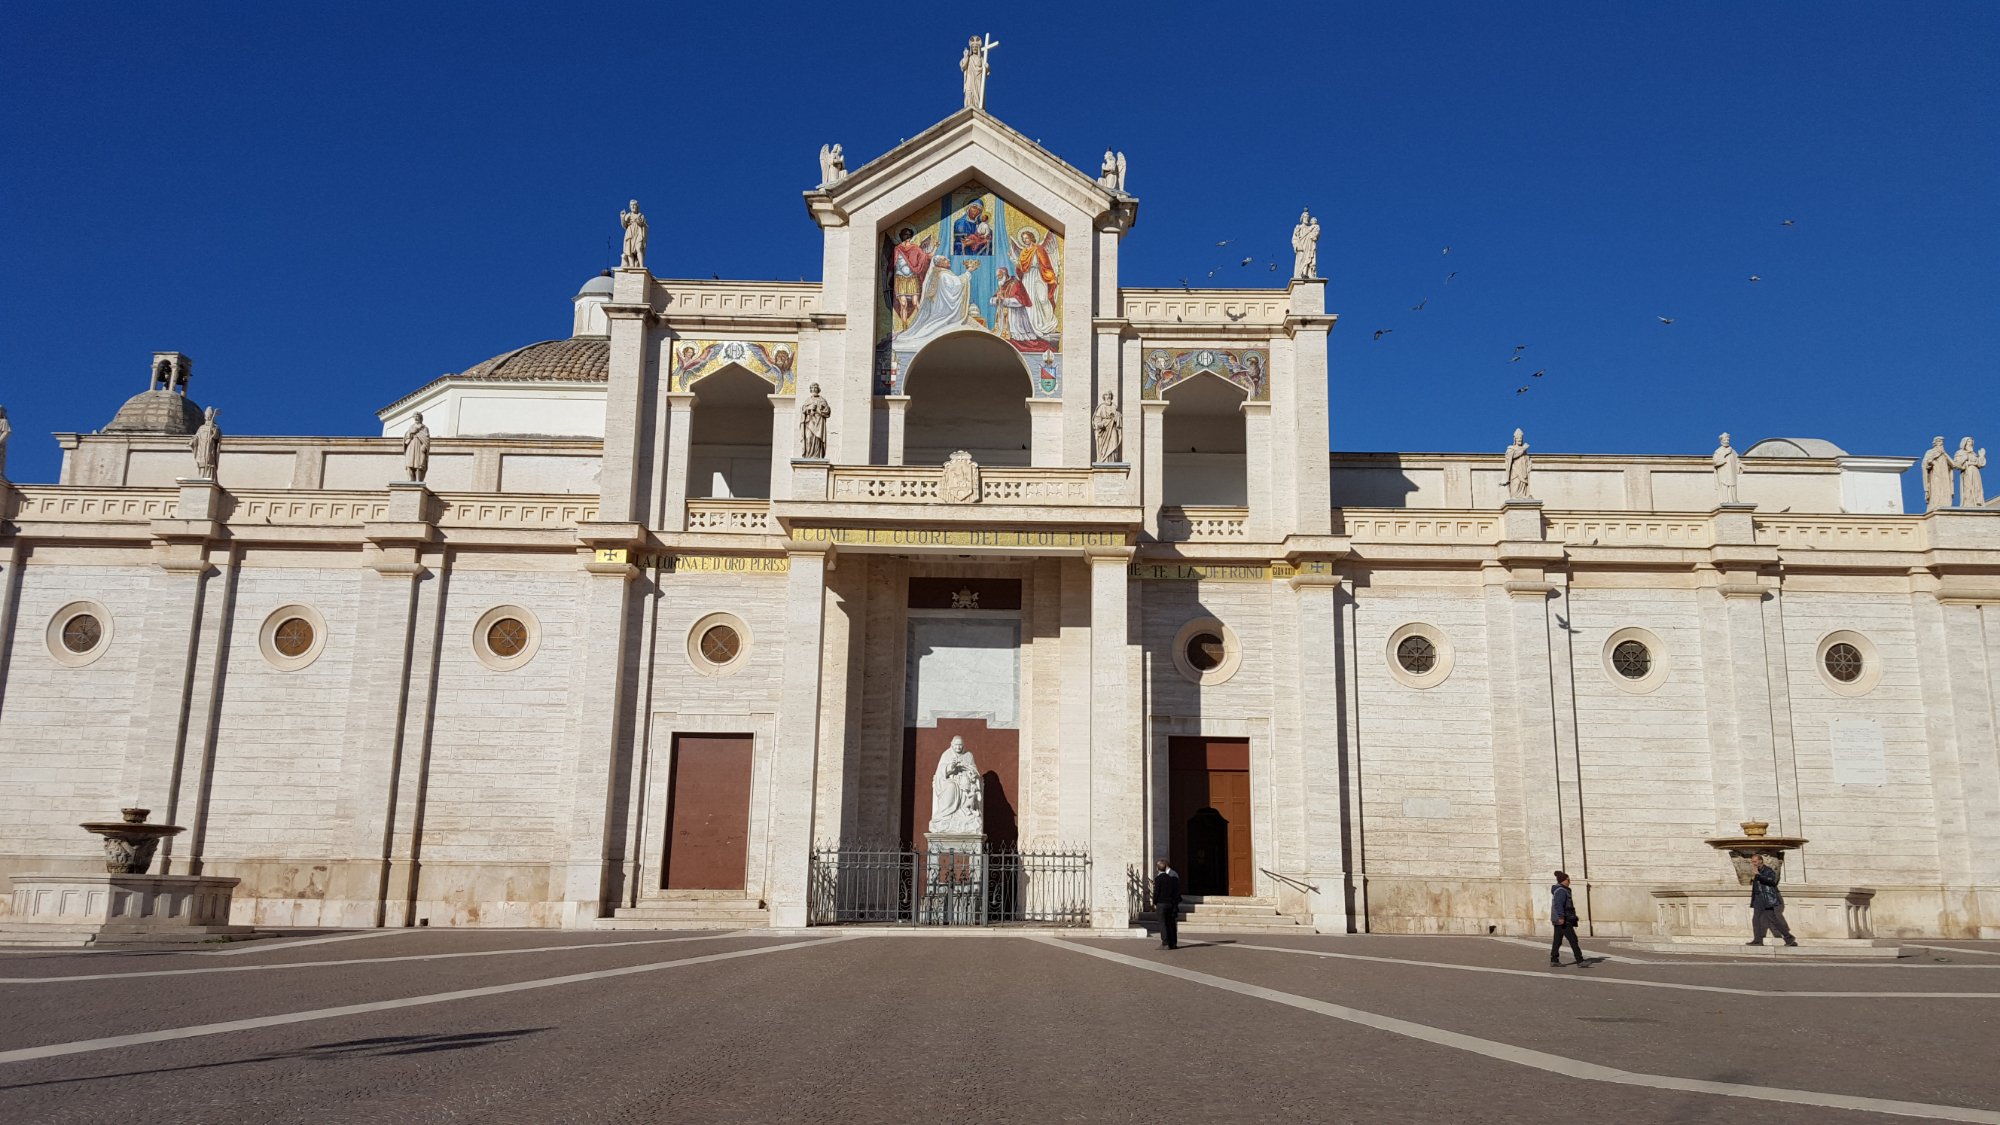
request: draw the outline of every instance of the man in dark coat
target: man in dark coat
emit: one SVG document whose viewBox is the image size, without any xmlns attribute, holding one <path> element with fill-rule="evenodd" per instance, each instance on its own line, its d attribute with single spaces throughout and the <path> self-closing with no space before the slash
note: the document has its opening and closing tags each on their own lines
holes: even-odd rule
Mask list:
<svg viewBox="0 0 2000 1125">
<path fill-rule="evenodd" d="M 1182 899 L 1181 880 L 1165 859 L 1158 861 L 1153 882 L 1153 898 L 1160 918 L 1162 947 L 1169 950 L 1177 948 L 1178 915 Z"/>
<path fill-rule="evenodd" d="M 1554 871 L 1555 883 L 1552 887 L 1551 919 L 1555 935 L 1551 947 L 1550 962 L 1552 966 L 1560 965 L 1560 952 L 1564 939 L 1568 941 L 1576 965 L 1587 963 L 1581 951 L 1577 935 L 1577 926 L 1580 919 L 1575 908 L 1569 877 L 1564 871 Z"/>
<path fill-rule="evenodd" d="M 1779 877 L 1776 868 L 1766 865 L 1762 854 L 1752 856 L 1754 872 L 1751 888 L 1751 903 L 1753 911 L 1753 939 L 1745 944 L 1762 947 L 1767 931 L 1774 930 L 1783 940 L 1785 946 L 1796 948 L 1798 944 L 1788 926 L 1783 913 L 1783 897 L 1778 887 Z"/>
</svg>

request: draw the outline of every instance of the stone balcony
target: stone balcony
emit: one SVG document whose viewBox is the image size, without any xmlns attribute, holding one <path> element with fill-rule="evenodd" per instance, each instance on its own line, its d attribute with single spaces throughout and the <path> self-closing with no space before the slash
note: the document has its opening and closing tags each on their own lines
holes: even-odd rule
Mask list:
<svg viewBox="0 0 2000 1125">
<path fill-rule="evenodd" d="M 771 502 L 768 518 L 793 539 L 833 541 L 852 547 L 1045 547 L 1058 550 L 1124 546 L 1133 540 L 1142 522 L 1135 492 L 1137 484 L 1127 467 L 980 467 L 974 496 L 961 500 L 951 499 L 943 466 L 862 466 L 800 461 L 794 462 L 790 499 Z M 728 501 L 747 510 L 740 514 L 704 511 L 700 516 L 716 531 L 719 520 L 751 520 L 746 501 Z M 695 530 L 695 502 L 689 503 L 690 530 Z"/>
</svg>

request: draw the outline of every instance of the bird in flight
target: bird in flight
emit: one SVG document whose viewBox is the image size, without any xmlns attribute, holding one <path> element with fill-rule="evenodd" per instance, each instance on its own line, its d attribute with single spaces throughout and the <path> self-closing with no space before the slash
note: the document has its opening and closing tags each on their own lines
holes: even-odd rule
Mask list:
<svg viewBox="0 0 2000 1125">
<path fill-rule="evenodd" d="M 1509 363 L 1519 362 L 1523 357 L 1517 352 L 1508 359 Z"/>
<path fill-rule="evenodd" d="M 1530 388 L 1526 386 L 1522 386 L 1517 388 L 1515 393 L 1518 395 L 1527 393 Z"/>
<path fill-rule="evenodd" d="M 1449 274 L 1445 280 L 1445 283 L 1450 283 L 1457 276 L 1457 272 L 1455 270 Z"/>
<path fill-rule="evenodd" d="M 1247 311 L 1231 312 L 1225 310 L 1225 314 L 1230 321 L 1240 321 L 1247 315 Z"/>
<path fill-rule="evenodd" d="M 1762 278 L 1758 275 L 1752 275 L 1747 279 L 1751 282 L 1760 282 Z"/>
<path fill-rule="evenodd" d="M 1183 277 L 1184 278 L 1179 279 L 1184 291 L 1191 293 L 1191 287 L 1188 279 Z"/>
<path fill-rule="evenodd" d="M 1786 227 L 1792 227 L 1796 225 L 1795 220 L 1788 219 L 1781 221 L 1781 226 Z"/>
<path fill-rule="evenodd" d="M 1412 307 L 1412 311 L 1423 311 L 1429 299 L 1426 297 L 1421 299 L 1418 305 Z"/>
<path fill-rule="evenodd" d="M 1246 257 L 1241 260 L 1240 265 L 1248 267 L 1247 266 L 1253 263 L 1254 259 L 1251 257 Z"/>
<path fill-rule="evenodd" d="M 1661 316 L 1657 316 L 1656 319 L 1663 325 L 1670 325 L 1674 323 L 1676 318 Z"/>
<path fill-rule="evenodd" d="M 1278 265 L 1274 262 L 1269 263 L 1269 270 L 1273 272 L 1278 271 Z"/>
<path fill-rule="evenodd" d="M 1226 247 L 1233 240 L 1226 239 L 1220 240 L 1216 243 L 1216 247 Z"/>
<path fill-rule="evenodd" d="M 1541 378 L 1546 374 L 1545 369 L 1540 369 L 1532 374 L 1531 378 Z"/>
<path fill-rule="evenodd" d="M 1451 247 L 1447 245 L 1448 246 L 1442 247 L 1441 256 L 1447 256 L 1451 251 Z"/>
<path fill-rule="evenodd" d="M 1378 341 L 1384 336 L 1393 332 L 1393 329 L 1384 329 L 1380 330 L 1375 330 L 1373 334 L 1373 339 Z"/>
<path fill-rule="evenodd" d="M 1519 345 L 1515 345 L 1513 350 L 1517 353 L 1524 351 L 1528 345 L 1524 344 Z"/>
</svg>

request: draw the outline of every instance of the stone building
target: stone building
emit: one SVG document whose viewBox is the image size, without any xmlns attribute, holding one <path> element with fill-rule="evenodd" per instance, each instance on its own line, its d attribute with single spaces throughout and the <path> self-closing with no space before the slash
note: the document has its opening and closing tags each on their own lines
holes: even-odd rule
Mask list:
<svg viewBox="0 0 2000 1125">
<path fill-rule="evenodd" d="M 1594 933 L 1647 934 L 1655 925 L 1654 887 L 1716 878 L 1713 838 L 1750 819 L 1811 840 L 1787 880 L 1871 890 L 1877 931 L 2000 937 L 2000 511 L 1901 511 L 1902 457 L 1852 456 L 1825 441 L 1773 439 L 1744 450 L 1739 503 L 1726 503 L 1710 457 L 1541 455 L 1513 500 L 1503 454 L 1329 454 L 1328 310 L 1312 223 L 1282 289 L 1148 289 L 1121 285 L 1118 254 L 1139 213 L 1118 155 L 1093 179 L 977 108 L 969 106 L 851 173 L 833 159 L 803 201 L 825 247 L 818 283 L 673 280 L 633 264 L 589 281 L 573 299 L 573 331 L 440 377 L 381 411 L 382 437 L 225 436 L 213 480 L 196 476 L 187 437 L 200 420 L 187 357 L 162 352 L 151 383 L 100 432 L 64 434 L 61 483 L 0 488 L 0 874 L 94 867 L 79 821 L 137 804 L 189 830 L 163 849 L 165 871 L 236 876 L 235 921 L 274 926 L 806 924 L 814 843 L 922 845 L 930 772 L 951 735 L 964 736 L 984 773 L 989 839 L 1087 851 L 1089 921 L 1123 927 L 1140 908 L 1131 879 L 1157 855 L 1175 856 L 1207 910 L 1344 931 L 1526 932 L 1538 924 L 1550 870 L 1567 868 Z M 431 443 L 413 474 L 403 440 L 422 415 Z"/>
</svg>

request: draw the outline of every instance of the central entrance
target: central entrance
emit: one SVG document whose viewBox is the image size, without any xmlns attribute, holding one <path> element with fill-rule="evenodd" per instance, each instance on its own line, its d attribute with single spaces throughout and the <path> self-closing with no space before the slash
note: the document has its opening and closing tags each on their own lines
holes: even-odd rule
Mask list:
<svg viewBox="0 0 2000 1125">
<path fill-rule="evenodd" d="M 1248 740 L 1174 736 L 1169 741 L 1170 860 L 1184 874 L 1187 894 L 1244 897 L 1253 895 L 1254 879 Z"/>
</svg>

